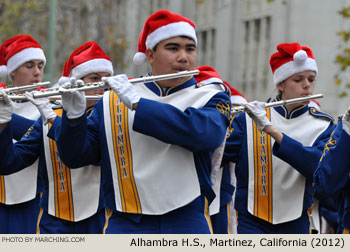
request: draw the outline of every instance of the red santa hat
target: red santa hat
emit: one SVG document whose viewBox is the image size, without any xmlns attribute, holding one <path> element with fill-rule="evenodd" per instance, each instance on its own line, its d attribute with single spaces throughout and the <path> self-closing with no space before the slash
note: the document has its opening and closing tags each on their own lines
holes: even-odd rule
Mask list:
<svg viewBox="0 0 350 252">
<path fill-rule="evenodd" d="M 238 105 L 245 104 L 249 102 L 245 97 L 245 96 L 241 94 L 238 90 L 232 87 L 227 81 L 223 81 L 230 90 L 231 96 L 230 100 L 232 105 Z"/>
<path fill-rule="evenodd" d="M 198 74 L 194 76 L 197 83 L 207 84 L 214 83 L 223 83 L 223 82 L 220 76 L 216 70 L 213 67 L 205 65 L 203 66 L 198 67 L 195 69 L 199 70 L 199 74 Z"/>
<path fill-rule="evenodd" d="M 311 99 L 313 100 L 310 100 L 309 107 L 313 107 L 319 110 L 320 110 L 321 106 L 319 102 L 318 103 L 315 99 Z"/>
<path fill-rule="evenodd" d="M 190 38 L 194 40 L 197 45 L 197 39 L 195 31 L 195 24 L 190 20 L 180 15 L 171 12 L 166 10 L 160 10 L 149 16 L 149 18 L 145 22 L 143 29 L 140 34 L 138 42 L 138 48 L 133 60 L 136 65 L 140 65 L 144 63 L 147 59 L 145 53 L 146 49 L 153 48 L 160 42 L 167 39 L 178 36 L 185 36 Z"/>
<path fill-rule="evenodd" d="M 230 91 L 231 95 L 231 103 L 234 104 L 243 104 L 247 103 L 247 101 L 245 97 L 237 90 L 230 85 L 227 81 L 221 79 L 220 75 L 218 73 L 213 67 L 209 66 L 201 66 L 196 68 L 200 71 L 199 74 L 194 76 L 197 83 L 207 84 L 212 83 L 221 83 L 225 84 Z"/>
<path fill-rule="evenodd" d="M 62 76 L 59 80 L 59 83 L 63 83 L 69 80 L 70 77 L 75 77 L 77 80 L 89 74 L 93 73 L 102 72 L 106 72 L 113 75 L 113 68 L 111 60 L 96 42 L 91 41 L 85 43 L 72 52 L 69 58 L 64 64 Z"/>
<path fill-rule="evenodd" d="M 17 69 L 20 66 L 26 62 L 33 60 L 40 60 L 44 62 L 44 66 L 46 63 L 46 58 L 42 49 L 38 42 L 28 35 L 18 35 L 10 38 L 3 42 L 0 48 L 0 79 L 5 80 L 7 76 L 10 77 L 10 73 Z"/>
<path fill-rule="evenodd" d="M 315 71 L 316 75 L 318 71 L 316 62 L 312 51 L 309 47 L 303 46 L 297 43 L 284 43 L 278 45 L 277 48 L 278 52 L 275 52 L 270 58 L 270 64 L 274 77 L 274 84 L 276 85 L 293 75 L 307 70 Z"/>
<path fill-rule="evenodd" d="M 7 87 L 5 83 L 0 82 L 0 88 L 6 89 Z"/>
</svg>

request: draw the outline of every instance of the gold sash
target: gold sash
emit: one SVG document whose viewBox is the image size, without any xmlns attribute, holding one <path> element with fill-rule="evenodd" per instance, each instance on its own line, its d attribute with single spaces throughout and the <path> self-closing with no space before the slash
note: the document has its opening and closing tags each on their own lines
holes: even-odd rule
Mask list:
<svg viewBox="0 0 350 252">
<path fill-rule="evenodd" d="M 254 187 L 254 215 L 257 217 L 272 223 L 272 164 L 271 141 L 271 137 L 264 132 L 260 132 L 255 122 L 253 122 L 254 150 L 254 176 L 255 180 Z M 270 110 L 267 110 L 267 118 L 271 120 Z"/>
<path fill-rule="evenodd" d="M 133 171 L 132 154 L 130 146 L 130 141 L 128 125 L 128 109 L 120 100 L 115 92 L 110 92 L 110 115 L 112 128 L 113 144 L 113 148 L 117 170 L 119 186 L 120 190 L 120 196 L 122 204 L 123 212 L 139 214 L 141 213 L 141 209 L 139 196 L 137 190 L 135 183 Z"/>
<path fill-rule="evenodd" d="M 59 159 L 56 143 L 53 139 L 49 139 L 50 153 L 54 179 L 54 188 L 55 210 L 55 216 L 65 220 L 74 221 L 74 214 L 72 194 L 72 189 L 70 169 L 64 165 L 64 163 Z M 59 116 L 63 115 L 62 114 L 62 109 L 53 111 Z M 49 124 L 49 128 L 51 128 L 52 124 Z"/>
</svg>

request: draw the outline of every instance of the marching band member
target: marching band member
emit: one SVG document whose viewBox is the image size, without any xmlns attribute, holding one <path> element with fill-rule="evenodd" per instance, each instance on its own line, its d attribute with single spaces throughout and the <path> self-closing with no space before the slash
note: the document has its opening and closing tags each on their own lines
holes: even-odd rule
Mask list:
<svg viewBox="0 0 350 252">
<path fill-rule="evenodd" d="M 41 187 L 38 179 L 37 181 L 38 165 L 38 161 L 34 160 L 32 164 L 28 165 L 22 170 L 10 175 L 4 176 L 0 176 L 0 233 L 4 233 L 8 234 L 15 233 L 35 233 L 37 217 L 39 213 L 39 204 Z M 18 35 L 4 41 L 0 48 L 0 79 L 10 78 L 14 87 L 34 84 L 42 81 L 46 59 L 43 51 L 37 41 L 28 35 Z M 10 110 L 13 116 L 9 115 L 6 110 L 0 112 L 8 116 L 4 121 L 11 120 L 11 125 L 14 139 L 19 140 L 35 120 L 39 118 L 40 114 L 34 105 L 28 102 L 13 103 Z M 3 164 L 1 162 L 1 170 Z"/>
<path fill-rule="evenodd" d="M 168 80 L 154 81 L 132 85 L 124 74 L 104 79 L 112 89 L 96 105 L 93 113 L 88 120 L 85 114 L 71 103 L 62 95 L 64 110 L 61 127 L 57 140 L 58 147 L 62 160 L 72 168 L 101 161 L 104 188 L 105 205 L 109 210 L 105 233 L 210 233 L 210 221 L 206 211 L 208 203 L 216 196 L 211 187 L 210 175 L 211 167 L 211 153 L 223 142 L 229 122 L 230 110 L 229 97 L 221 84 L 199 86 L 193 77 L 184 77 Z M 152 67 L 151 75 L 167 74 L 185 70 L 193 70 L 196 63 L 196 50 L 197 40 L 195 32 L 195 24 L 187 18 L 165 10 L 161 10 L 152 14 L 146 21 L 138 41 L 138 52 L 134 58 L 134 63 L 141 64 L 148 60 Z M 74 93 L 76 99 L 83 100 L 83 93 Z"/>
<path fill-rule="evenodd" d="M 105 212 L 100 188 L 101 182 L 101 172 L 97 162 L 93 165 L 86 166 L 71 170 L 64 165 L 57 154 L 56 143 L 46 136 L 49 130 L 54 131 L 59 131 L 62 108 L 58 108 L 53 111 L 50 106 L 48 98 L 33 99 L 33 93 L 26 93 L 27 98 L 41 110 L 42 117 L 36 121 L 21 140 L 14 144 L 9 141 L 11 134 L 11 129 L 8 125 L 0 134 L 0 144 L 3 151 L 0 155 L 0 161 L 3 165 L 0 169 L 1 173 L 9 173 L 18 171 L 31 164 L 39 157 L 39 175 L 42 179 L 44 187 L 41 203 L 41 210 L 38 222 L 38 233 L 72 233 L 102 233 L 105 222 Z M 102 77 L 112 76 L 113 72 L 112 62 L 96 42 L 91 41 L 83 44 L 74 51 L 64 65 L 63 75 L 58 82 L 63 83 L 70 81 L 76 83 L 76 78 L 88 83 L 100 81 Z M 86 113 L 90 116 L 94 102 L 86 106 Z M 100 90 L 91 92 L 104 92 Z"/>
<path fill-rule="evenodd" d="M 233 130 L 226 144 L 224 160 L 235 162 L 236 166 L 235 170 L 237 182 L 235 200 L 235 207 L 238 212 L 238 233 L 310 233 L 310 226 L 308 210 L 312 205 L 312 187 L 313 175 L 325 144 L 334 128 L 333 119 L 328 115 L 308 106 L 308 102 L 303 102 L 265 109 L 265 103 L 255 101 L 244 105 L 248 114 L 239 114 L 235 116 L 232 125 Z M 278 51 L 271 56 L 270 63 L 274 78 L 274 82 L 279 92 L 275 100 L 284 100 L 311 95 L 314 91 L 316 75 L 318 70 L 311 48 L 294 43 L 277 45 Z"/>
<path fill-rule="evenodd" d="M 349 153 L 350 141 L 350 106 L 341 117 L 333 134 L 325 146 L 324 151 L 314 175 L 314 183 L 317 194 L 324 197 L 336 197 L 340 202 L 338 212 L 340 219 L 340 226 L 338 229 L 337 233 L 349 234 L 350 226 L 350 187 L 349 176 L 350 158 L 348 157 Z"/>
<path fill-rule="evenodd" d="M 233 198 L 235 183 L 234 169 L 235 163 L 226 164 L 222 167 L 222 171 L 220 185 L 220 194 L 219 198 L 220 202 L 220 209 L 218 213 L 211 214 L 211 221 L 213 229 L 213 233 L 218 234 L 236 233 L 236 218 L 234 209 L 233 204 Z M 224 83 L 230 90 L 231 98 L 231 102 L 232 106 L 245 104 L 248 102 L 243 95 L 239 91 L 234 88 L 227 82 L 222 80 L 220 76 L 214 68 L 210 66 L 200 66 L 195 69 L 201 70 L 199 74 L 195 76 L 195 78 L 199 85 L 214 83 Z"/>
</svg>

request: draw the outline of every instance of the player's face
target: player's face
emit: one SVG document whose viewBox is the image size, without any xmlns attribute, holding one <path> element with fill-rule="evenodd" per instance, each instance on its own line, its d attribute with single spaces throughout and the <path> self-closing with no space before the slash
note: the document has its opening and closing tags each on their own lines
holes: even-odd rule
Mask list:
<svg viewBox="0 0 350 252">
<path fill-rule="evenodd" d="M 176 36 L 160 42 L 157 46 L 156 51 L 150 50 L 152 49 L 147 49 L 146 54 L 148 60 L 152 66 L 152 75 L 157 75 L 173 73 L 180 72 L 178 71 L 192 70 L 195 68 L 196 60 L 196 46 L 194 41 L 191 38 Z M 183 77 L 169 80 L 159 81 L 160 84 L 164 87 L 174 87 L 180 85 L 192 77 Z"/>
<path fill-rule="evenodd" d="M 42 81 L 43 76 L 44 72 L 44 62 L 40 60 L 33 60 L 25 63 L 20 66 L 12 72 L 10 74 L 12 80 L 13 86 L 21 86 L 34 84 Z"/>
<path fill-rule="evenodd" d="M 105 72 L 99 72 L 95 73 L 92 73 L 85 76 L 81 79 L 83 80 L 85 84 L 90 83 L 97 82 L 101 81 L 102 77 L 109 77 L 110 75 L 109 73 Z M 97 89 L 99 90 L 85 91 L 86 96 L 87 95 L 103 95 L 104 91 L 103 89 Z M 86 107 L 88 108 L 94 106 L 95 104 L 98 100 L 87 100 L 86 103 Z"/>
<path fill-rule="evenodd" d="M 313 71 L 308 70 L 303 72 L 294 74 L 282 82 L 277 85 L 278 89 L 282 92 L 282 98 L 283 100 L 296 98 L 308 96 L 313 94 L 315 86 L 316 73 Z M 294 104 L 290 104 L 289 108 L 293 108 L 301 105 L 305 105 L 309 103 L 309 101 Z"/>
</svg>

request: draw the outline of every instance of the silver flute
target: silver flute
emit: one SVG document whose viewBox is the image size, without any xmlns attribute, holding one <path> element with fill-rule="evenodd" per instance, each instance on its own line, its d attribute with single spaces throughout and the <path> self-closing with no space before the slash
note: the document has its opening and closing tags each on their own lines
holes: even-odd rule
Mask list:
<svg viewBox="0 0 350 252">
<path fill-rule="evenodd" d="M 295 103 L 307 101 L 314 99 L 322 98 L 324 97 L 323 94 L 317 94 L 313 95 L 297 98 L 285 100 L 275 101 L 277 102 L 266 103 L 265 106 L 266 108 L 273 107 L 281 106 L 283 105 Z M 241 106 L 237 106 L 232 108 L 231 111 L 232 114 L 241 113 L 245 112 L 245 106 L 243 105 Z"/>
<path fill-rule="evenodd" d="M 30 85 L 21 86 L 13 87 L 8 88 L 4 89 L 5 92 L 9 94 L 11 93 L 15 93 L 21 91 L 26 91 L 36 89 L 40 87 L 45 87 L 49 85 L 51 83 L 48 81 L 46 82 L 41 82 Z"/>
<path fill-rule="evenodd" d="M 81 86 L 70 88 L 66 88 L 60 87 L 45 89 L 33 93 L 33 98 L 40 98 L 61 95 L 64 93 L 75 91 L 91 91 L 101 89 L 106 89 L 110 88 L 108 84 L 103 81 L 98 82 L 88 83 Z M 136 83 L 154 81 L 164 80 L 190 76 L 199 74 L 199 70 L 194 70 L 190 71 L 181 71 L 176 73 L 160 75 L 153 76 L 149 76 L 138 78 L 130 79 L 129 82 L 133 84 Z M 8 97 L 13 100 L 26 100 L 27 98 L 23 95 L 9 95 Z M 97 96 L 96 99 L 100 99 Z"/>
</svg>

